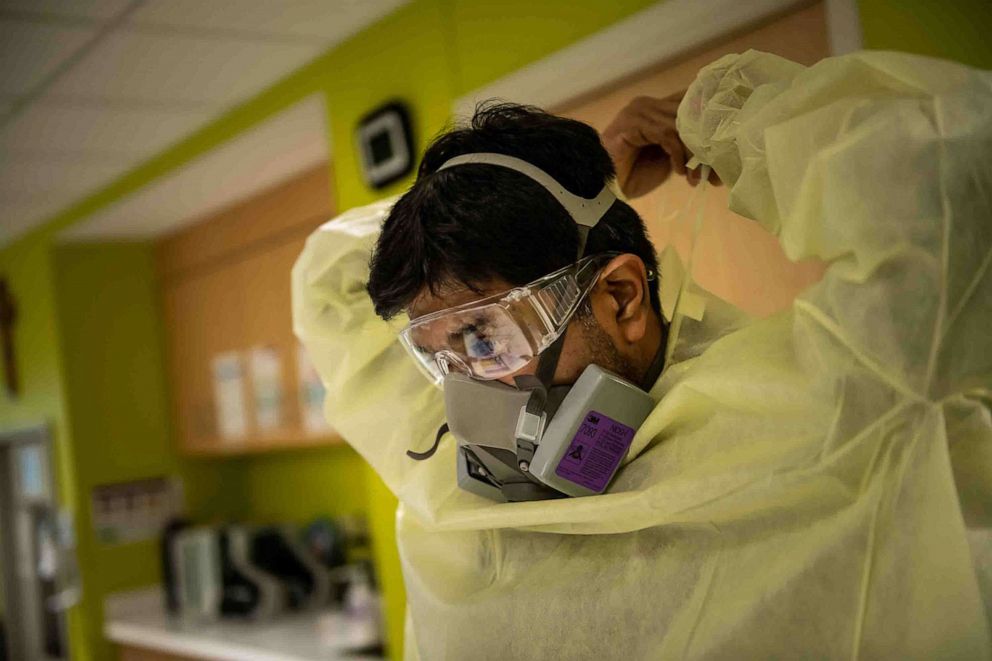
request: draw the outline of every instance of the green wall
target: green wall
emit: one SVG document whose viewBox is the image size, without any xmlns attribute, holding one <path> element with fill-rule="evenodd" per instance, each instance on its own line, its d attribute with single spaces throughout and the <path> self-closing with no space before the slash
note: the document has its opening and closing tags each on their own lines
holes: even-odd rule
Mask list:
<svg viewBox="0 0 992 661">
<path fill-rule="evenodd" d="M 365 462 L 347 446 L 325 449 L 307 449 L 247 457 L 238 461 L 241 481 L 242 515 L 254 522 L 286 521 L 303 524 L 320 515 L 341 516 L 366 513 L 368 508 Z M 222 459 L 202 463 L 212 465 L 224 464 Z"/>
<path fill-rule="evenodd" d="M 76 249 L 58 253 L 55 262 L 55 289 L 60 318 L 66 329 L 62 351 L 68 405 L 72 422 L 70 429 L 75 455 L 76 541 L 83 588 L 79 612 L 86 614 L 85 627 L 73 641 L 77 649 L 84 648 L 91 659 L 108 657 L 100 631 L 103 596 L 109 591 L 154 582 L 158 569 L 152 542 L 100 548 L 93 539 L 88 493 L 95 484 L 175 472 L 176 461 L 167 448 L 168 430 L 160 403 L 162 390 L 160 364 L 147 362 L 150 352 L 147 343 L 135 348 L 129 336 L 144 336 L 154 323 L 148 316 L 149 305 L 133 306 L 150 284 L 143 255 L 117 250 Z"/>
<path fill-rule="evenodd" d="M 160 288 L 156 278 L 152 245 L 136 243 L 65 245 L 54 250 L 56 306 L 61 326 L 65 393 L 71 420 L 70 433 L 76 457 L 77 553 L 83 572 L 83 600 L 79 609 L 86 616 L 72 643 L 84 658 L 112 658 L 112 649 L 101 634 L 103 600 L 107 594 L 157 583 L 160 579 L 157 541 L 110 545 L 97 540 L 93 532 L 90 493 L 96 485 L 161 476 L 179 476 L 183 481 L 188 513 L 196 521 L 304 522 L 320 514 L 341 515 L 367 512 L 365 470 L 358 455 L 346 447 L 291 452 L 229 460 L 183 460 L 174 452 L 164 365 L 164 333 L 159 306 Z"/>
<path fill-rule="evenodd" d="M 4 624 L 6 605 L 4 591 L 3 572 L 0 572 L 0 625 Z M 4 531 L 0 529 L 0 544 L 2 544 L 2 539 Z"/>
<path fill-rule="evenodd" d="M 73 469 L 73 450 L 68 431 L 68 421 L 62 384 L 62 374 L 55 304 L 50 234 L 42 229 L 0 250 L 0 277 L 6 278 L 17 307 L 17 317 L 14 330 L 15 362 L 19 378 L 19 394 L 12 399 L 4 389 L 0 397 L 0 430 L 7 431 L 42 424 L 48 426 L 51 434 L 56 482 L 62 507 L 72 515 L 76 515 L 75 473 Z M 67 625 L 72 645 L 78 650 L 77 640 L 81 640 L 85 616 L 80 608 L 70 610 Z M 78 655 L 74 658 L 88 658 Z"/>
<path fill-rule="evenodd" d="M 63 382 L 70 423 L 69 430 L 75 461 L 73 467 L 76 505 L 77 554 L 82 573 L 82 601 L 76 612 L 83 615 L 71 635 L 74 658 L 111 659 L 111 651 L 102 634 L 102 604 L 106 594 L 156 583 L 160 578 L 157 544 L 154 540 L 109 546 L 94 539 L 90 494 L 96 485 L 161 476 L 182 476 L 190 509 L 205 517 L 231 516 L 239 512 L 240 475 L 231 465 L 208 470 L 181 462 L 173 450 L 162 359 L 163 329 L 159 316 L 158 293 L 151 246 L 139 244 L 61 246 L 53 251 L 55 302 L 60 323 Z"/>
<path fill-rule="evenodd" d="M 55 215 L 41 228 L 0 251 L 0 275 L 7 278 L 20 307 L 16 338 L 23 393 L 15 401 L 0 397 L 0 430 L 46 421 L 54 433 L 58 482 L 63 504 L 77 515 L 86 601 L 69 615 L 71 641 L 75 659 L 104 658 L 99 603 L 106 592 L 155 580 L 158 572 L 150 545 L 102 548 L 89 535 L 88 493 L 92 485 L 170 471 L 185 477 L 190 510 L 199 517 L 302 520 L 314 514 L 368 512 L 383 586 L 392 641 L 401 640 L 404 595 L 393 539 L 394 498 L 347 447 L 227 460 L 180 461 L 172 452 L 162 365 L 162 335 L 149 248 L 141 245 L 105 245 L 53 249 L 52 235 L 218 146 L 311 93 L 323 93 L 327 100 L 335 162 L 333 185 L 342 210 L 406 188 L 408 179 L 379 194 L 366 189 L 359 176 L 350 134 L 358 118 L 376 103 L 399 96 L 412 105 L 417 144 L 420 148 L 446 124 L 453 99 L 567 45 L 651 3 L 645 0 L 549 0 L 544 2 L 464 0 L 415 0 L 104 188 Z M 986 68 L 992 66 L 988 2 L 959 0 L 953 2 L 858 0 L 867 48 L 899 49 L 955 59 Z"/>
<path fill-rule="evenodd" d="M 158 335 L 149 294 L 152 285 L 148 251 L 121 246 L 101 248 L 78 248 L 57 251 L 55 262 L 55 289 L 60 320 L 65 329 L 62 350 L 66 397 L 72 421 L 70 429 L 75 455 L 77 554 L 82 571 L 82 600 L 79 610 L 87 614 L 84 628 L 73 641 L 75 649 L 84 648 L 92 658 L 108 658 L 109 651 L 100 632 L 103 595 L 111 591 L 148 584 L 156 580 L 158 565 L 153 541 L 114 546 L 98 545 L 93 536 L 89 491 L 96 484 L 176 473 L 177 462 L 170 449 L 157 342 Z"/>
<path fill-rule="evenodd" d="M 515 71 L 654 3 L 648 0 L 612 0 L 608 2 L 579 2 L 519 0 L 501 0 L 497 2 L 463 0 L 450 3 L 452 28 L 450 34 L 454 45 L 452 65 L 458 82 L 457 96 L 467 93 Z"/>
<path fill-rule="evenodd" d="M 978 68 L 992 69 L 992 4 L 987 0 L 957 0 L 945 1 L 923 0 L 858 0 L 864 37 L 864 47 L 872 49 L 899 50 L 959 61 Z"/>
<path fill-rule="evenodd" d="M 7 279 L 17 310 L 14 333 L 16 366 L 19 382 L 19 394 L 12 399 L 4 390 L 0 398 L 0 429 L 10 430 L 42 423 L 49 425 L 54 438 L 56 471 L 63 504 L 70 509 L 75 506 L 72 464 L 72 448 L 67 435 L 67 419 L 62 388 L 61 356 L 58 346 L 58 321 L 55 308 L 52 260 L 49 236 L 44 232 L 37 232 L 0 251 L 0 276 Z"/>
</svg>

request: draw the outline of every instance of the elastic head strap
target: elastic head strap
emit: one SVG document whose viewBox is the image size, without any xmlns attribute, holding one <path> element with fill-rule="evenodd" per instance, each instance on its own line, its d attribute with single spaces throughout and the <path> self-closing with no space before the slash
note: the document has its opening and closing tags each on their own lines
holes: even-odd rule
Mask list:
<svg viewBox="0 0 992 661">
<path fill-rule="evenodd" d="M 583 253 L 585 234 L 600 221 L 616 200 L 615 194 L 605 185 L 595 198 L 583 198 L 570 192 L 556 180 L 543 170 L 524 160 L 514 157 L 496 153 L 472 153 L 454 157 L 443 164 L 437 171 L 468 164 L 483 164 L 499 166 L 519 172 L 527 176 L 549 191 L 580 227 L 580 240 L 583 245 L 579 251 L 580 257 Z M 584 234 L 581 228 L 586 228 Z"/>
</svg>

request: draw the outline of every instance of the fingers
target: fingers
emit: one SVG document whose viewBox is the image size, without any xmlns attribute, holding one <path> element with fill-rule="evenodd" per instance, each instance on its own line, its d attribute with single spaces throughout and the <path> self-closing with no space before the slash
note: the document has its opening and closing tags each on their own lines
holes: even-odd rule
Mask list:
<svg viewBox="0 0 992 661">
<path fill-rule="evenodd" d="M 702 179 L 702 167 L 697 167 L 696 169 L 688 170 L 686 174 L 686 178 L 689 184 L 694 187 L 700 183 Z M 710 169 L 707 181 L 711 186 L 722 186 L 722 182 L 716 172 Z"/>
<path fill-rule="evenodd" d="M 678 104 L 677 100 L 663 100 L 639 97 L 625 108 L 628 131 L 624 137 L 631 148 L 639 149 L 653 145 L 661 147 L 670 158 L 673 171 L 680 175 L 686 175 L 687 152 L 677 134 L 675 126 L 676 119 L 675 114 Z"/>
<path fill-rule="evenodd" d="M 689 170 L 686 165 L 691 155 L 678 135 L 676 127 L 676 115 L 684 92 L 678 92 L 665 98 L 637 97 L 625 106 L 602 134 L 603 143 L 615 164 L 618 182 L 625 194 L 636 196 L 647 192 L 663 182 L 672 171 L 681 176 L 685 176 L 690 185 L 697 186 L 702 174 L 697 170 Z M 719 186 L 719 178 L 712 174 L 709 180 Z"/>
<path fill-rule="evenodd" d="M 685 176 L 690 186 L 697 186 L 703 178 L 700 169 L 690 170 L 685 165 L 692 156 L 678 136 L 676 128 L 676 119 L 678 108 L 684 96 L 685 90 L 681 90 L 665 98 L 637 97 L 629 104 L 626 110 L 632 115 L 638 114 L 646 126 L 654 126 L 654 131 L 642 131 L 642 137 L 638 142 L 647 141 L 647 144 L 658 144 L 672 159 L 672 168 L 677 174 Z M 716 172 L 710 169 L 708 181 L 711 185 L 721 186 L 722 182 Z"/>
<path fill-rule="evenodd" d="M 663 131 L 656 134 L 655 141 L 668 155 L 671 162 L 672 169 L 679 175 L 685 175 L 687 171 L 686 168 L 686 151 L 681 141 L 674 131 Z"/>
<path fill-rule="evenodd" d="M 675 135 L 675 117 L 664 113 L 650 112 L 642 110 L 633 110 L 622 117 L 618 117 L 617 126 L 613 130 L 627 142 L 631 147 L 639 148 L 654 144 L 660 145 L 661 137 L 668 133 Z"/>
</svg>

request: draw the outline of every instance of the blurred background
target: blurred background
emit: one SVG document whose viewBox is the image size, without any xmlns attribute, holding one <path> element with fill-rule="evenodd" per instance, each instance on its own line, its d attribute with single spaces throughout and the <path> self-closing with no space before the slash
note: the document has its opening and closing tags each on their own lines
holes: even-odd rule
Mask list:
<svg viewBox="0 0 992 661">
<path fill-rule="evenodd" d="M 320 415 L 323 387 L 290 330 L 289 271 L 309 232 L 341 211 L 404 191 L 426 142 L 482 99 L 494 97 L 535 104 L 601 128 L 636 95 L 665 96 L 687 87 L 700 67 L 723 54 L 757 47 L 805 63 L 863 48 L 902 50 L 992 68 L 992 8 L 986 0 L 820 0 L 613 0 L 0 0 L 0 345 L 3 383 L 0 398 L 0 659 L 313 659 L 402 657 L 405 593 L 393 534 L 395 499 Z M 822 273 L 822 264 L 792 264 L 757 226 L 726 211 L 726 190 L 711 193 L 694 269 L 699 283 L 756 315 L 775 313 Z M 658 246 L 688 251 L 690 232 L 677 221 L 689 188 L 675 180 L 637 203 Z"/>
</svg>

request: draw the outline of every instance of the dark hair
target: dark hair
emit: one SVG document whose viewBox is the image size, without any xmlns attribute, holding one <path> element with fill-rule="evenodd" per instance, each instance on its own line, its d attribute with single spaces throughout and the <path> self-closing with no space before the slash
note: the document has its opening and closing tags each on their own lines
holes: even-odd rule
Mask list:
<svg viewBox="0 0 992 661">
<path fill-rule="evenodd" d="M 583 123 L 549 114 L 539 109 L 512 103 L 481 103 L 468 126 L 454 128 L 439 135 L 425 151 L 414 186 L 398 200 L 385 220 L 373 254 L 367 288 L 378 315 L 387 319 L 406 308 L 426 286 L 435 296 L 442 286 L 460 284 L 478 291 L 486 281 L 498 278 L 520 286 L 576 261 L 580 236 L 575 223 L 558 201 L 537 183 L 525 175 L 503 167 L 470 164 L 436 172 L 439 167 L 455 156 L 477 152 L 494 152 L 520 158 L 544 170 L 573 194 L 591 199 L 615 176 L 613 164 L 594 129 Z M 657 256 L 640 217 L 628 204 L 618 200 L 589 234 L 585 254 L 613 251 L 638 255 L 649 271 L 657 273 Z M 657 277 L 649 282 L 651 305 L 660 311 Z"/>
</svg>

